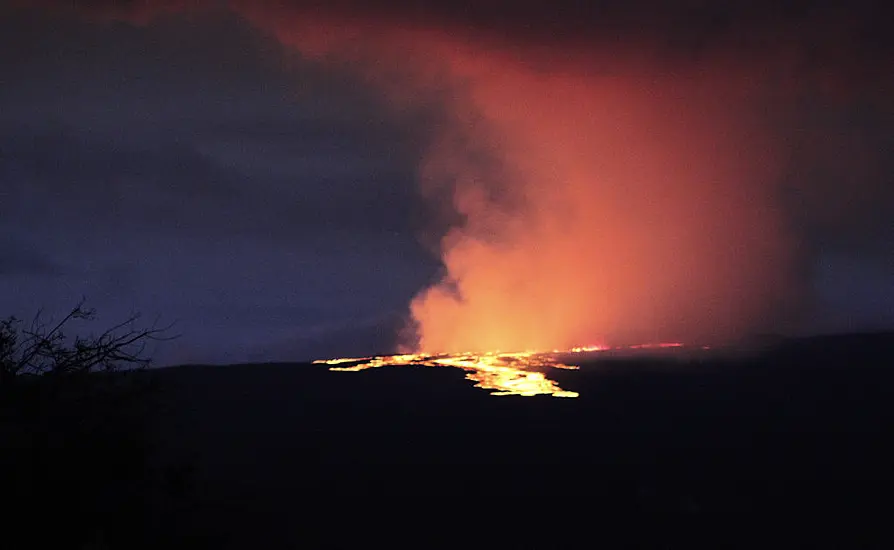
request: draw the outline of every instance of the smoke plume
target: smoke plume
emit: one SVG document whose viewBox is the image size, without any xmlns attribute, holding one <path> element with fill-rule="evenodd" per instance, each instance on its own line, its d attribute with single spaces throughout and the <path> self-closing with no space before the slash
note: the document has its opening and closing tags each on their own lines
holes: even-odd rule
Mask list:
<svg viewBox="0 0 894 550">
<path fill-rule="evenodd" d="M 810 93 L 832 98 L 870 87 L 882 99 L 891 85 L 882 62 L 891 52 L 872 16 L 831 5 L 792 4 L 780 9 L 752 1 L 716 9 L 698 2 L 676 3 L 673 10 L 660 3 L 560 3 L 552 8 L 495 2 L 461 6 L 446 2 L 429 6 L 409 1 L 326 4 L 235 2 L 232 8 L 303 56 L 353 72 L 382 92 L 398 114 L 405 109 L 437 110 L 419 175 L 421 193 L 457 221 L 440 235 L 437 248 L 445 268 L 442 281 L 419 293 L 410 306 L 416 337 L 410 345 L 429 351 L 552 349 L 588 344 L 662 340 L 721 343 L 757 331 L 777 330 L 796 317 L 803 303 L 802 240 L 784 209 L 783 184 L 789 144 L 768 117 L 768 104 Z"/>
<path fill-rule="evenodd" d="M 703 72 L 704 66 L 680 66 L 678 72 L 636 57 L 637 51 L 612 51 L 623 58 L 566 57 L 528 45 L 497 44 L 471 34 L 403 24 L 391 26 L 367 19 L 318 20 L 308 14 L 280 15 L 259 22 L 307 55 L 355 66 L 399 105 L 437 100 L 444 112 L 420 169 L 420 182 L 427 196 L 451 198 L 445 206 L 459 214 L 461 222 L 448 230 L 439 243 L 445 271 L 443 281 L 421 292 L 410 305 L 419 348 L 429 351 L 552 349 L 584 344 L 659 339 L 713 341 L 731 339 L 773 318 L 779 305 L 792 303 L 791 239 L 774 196 L 778 166 L 772 141 L 754 112 L 753 90 L 743 90 L 741 76 Z"/>
</svg>

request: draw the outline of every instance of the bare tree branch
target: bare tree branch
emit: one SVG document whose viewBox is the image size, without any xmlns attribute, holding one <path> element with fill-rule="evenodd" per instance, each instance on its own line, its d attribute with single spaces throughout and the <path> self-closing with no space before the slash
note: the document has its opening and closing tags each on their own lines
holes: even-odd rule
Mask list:
<svg viewBox="0 0 894 550">
<path fill-rule="evenodd" d="M 77 372 L 91 372 L 98 369 L 107 370 L 148 366 L 152 359 L 145 354 L 148 342 L 173 340 L 179 336 L 168 333 L 175 323 L 159 328 L 157 322 L 148 328 L 136 328 L 140 315 L 134 314 L 97 335 L 84 336 L 78 335 L 70 342 L 64 330 L 76 320 L 92 320 L 96 311 L 84 307 L 84 298 L 58 322 L 50 326 L 42 320 L 42 310 L 37 313 L 26 328 L 22 328 L 19 320 L 11 317 L 0 324 L 0 381 L 21 374 L 43 375 L 51 373 L 59 375 Z"/>
</svg>

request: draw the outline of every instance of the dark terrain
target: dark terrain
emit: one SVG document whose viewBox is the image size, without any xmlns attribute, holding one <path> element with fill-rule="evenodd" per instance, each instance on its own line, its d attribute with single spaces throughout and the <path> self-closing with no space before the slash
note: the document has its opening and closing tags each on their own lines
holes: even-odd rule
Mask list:
<svg viewBox="0 0 894 550">
<path fill-rule="evenodd" d="M 530 547 L 602 544 L 620 530 L 626 546 L 683 547 L 680 530 L 702 535 L 729 522 L 745 522 L 723 530 L 727 538 L 708 538 L 719 546 L 807 546 L 882 547 L 883 532 L 868 529 L 873 517 L 883 517 L 890 504 L 894 457 L 888 444 L 894 428 L 894 334 L 825 337 L 787 341 L 737 359 L 713 357 L 616 358 L 585 363 L 579 371 L 552 372 L 564 388 L 580 392 L 580 399 L 495 397 L 465 381 L 460 370 L 422 367 L 386 368 L 354 373 L 331 373 L 322 365 L 292 364 L 181 367 L 156 370 L 166 411 L 158 428 L 163 446 L 190 457 L 195 471 L 190 480 L 192 499 L 179 518 L 204 541 L 223 546 L 293 547 L 322 534 L 335 546 L 365 540 L 371 533 L 347 527 L 373 513 L 391 519 L 376 524 L 393 537 L 421 524 L 403 519 L 406 508 L 425 510 L 433 504 L 453 510 L 432 515 L 428 521 L 445 521 L 422 546 L 430 546 L 453 530 L 476 525 L 502 543 Z M 778 521 L 794 539 L 764 538 L 770 520 Z M 454 534 L 475 547 L 481 539 Z M 501 526 L 504 514 L 516 527 Z"/>
<path fill-rule="evenodd" d="M 0 527 L 15 548 L 43 547 L 57 539 L 77 548 L 269 548 L 383 546 L 686 548 L 891 548 L 888 522 L 894 483 L 894 455 L 889 444 L 894 428 L 894 333 L 781 341 L 744 355 L 719 353 L 607 356 L 584 363 L 579 371 L 551 371 L 564 389 L 581 392 L 579 399 L 496 397 L 472 385 L 458 369 L 396 366 L 353 373 L 328 371 L 324 365 L 284 364 L 173 367 L 133 373 L 136 392 L 121 393 L 114 375 L 94 379 L 111 396 L 98 401 L 80 390 L 92 377 L 20 386 L 43 393 L 7 394 L 37 408 L 19 409 L 26 424 L 4 424 L 3 494 L 18 503 L 15 514 L 2 516 Z M 47 402 L 51 389 L 75 396 Z"/>
</svg>

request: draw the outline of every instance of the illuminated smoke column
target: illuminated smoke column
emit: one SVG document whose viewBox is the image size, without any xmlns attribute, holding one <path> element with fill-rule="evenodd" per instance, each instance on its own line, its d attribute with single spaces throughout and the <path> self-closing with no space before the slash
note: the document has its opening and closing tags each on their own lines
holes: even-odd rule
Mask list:
<svg viewBox="0 0 894 550">
<path fill-rule="evenodd" d="M 413 317 L 419 322 L 422 349 L 454 351 L 465 349 L 554 349 L 607 340 L 722 340 L 744 332 L 767 315 L 766 307 L 785 299 L 788 243 L 771 195 L 775 161 L 762 147 L 762 137 L 731 97 L 714 97 L 710 82 L 631 75 L 616 78 L 532 70 L 497 58 L 470 79 L 470 100 L 482 118 L 480 130 L 459 125 L 458 137 L 436 145 L 423 168 L 424 180 L 446 178 L 455 184 L 454 205 L 466 222 L 450 231 L 442 242 L 442 258 L 448 272 L 444 282 L 420 294 L 412 304 Z M 470 142 L 490 153 L 498 168 L 481 168 L 462 145 Z"/>
<path fill-rule="evenodd" d="M 431 352 L 568 348 L 580 344 L 665 340 L 712 341 L 728 339 L 755 328 L 789 293 L 789 241 L 773 199 L 776 159 L 738 76 L 692 70 L 676 74 L 629 57 L 614 59 L 575 58 L 542 51 L 517 49 L 435 29 L 383 25 L 374 21 L 328 20 L 258 11 L 251 17 L 306 55 L 354 68 L 383 90 L 398 108 L 438 101 L 443 113 L 419 172 L 424 195 L 459 214 L 460 222 L 447 231 L 439 245 L 446 272 L 442 282 L 421 292 L 410 304 L 420 349 Z"/>
<path fill-rule="evenodd" d="M 229 2 L 229 7 L 306 58 L 352 73 L 382 93 L 398 116 L 407 111 L 433 113 L 426 154 L 418 170 L 422 196 L 446 214 L 432 225 L 445 271 L 443 281 L 419 293 L 410 305 L 415 336 L 406 347 L 430 353 L 495 350 L 564 349 L 578 345 L 673 341 L 715 343 L 779 327 L 798 308 L 806 288 L 801 242 L 781 207 L 779 182 L 791 151 L 766 108 L 783 95 L 797 104 L 799 95 L 845 96 L 861 86 L 884 91 L 891 87 L 889 64 L 874 62 L 863 36 L 880 37 L 876 16 L 857 17 L 854 5 L 802 11 L 743 1 L 715 11 L 698 3 L 604 3 L 605 13 L 578 26 L 573 2 L 560 5 L 572 11 L 562 15 L 545 3 L 529 14 L 524 3 L 480 3 L 465 11 L 436 1 L 428 8 L 410 0 L 390 2 Z M 819 203 L 835 205 L 843 191 L 818 197 Z M 184 2 L 172 1 L 159 6 L 178 10 Z M 132 17 L 145 21 L 144 9 Z"/>
</svg>

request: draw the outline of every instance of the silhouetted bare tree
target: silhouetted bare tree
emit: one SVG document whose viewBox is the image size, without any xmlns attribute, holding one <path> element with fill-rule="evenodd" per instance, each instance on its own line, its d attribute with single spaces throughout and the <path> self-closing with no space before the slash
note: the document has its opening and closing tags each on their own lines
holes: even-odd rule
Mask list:
<svg viewBox="0 0 894 550">
<path fill-rule="evenodd" d="M 12 377 L 22 374 L 32 375 L 85 373 L 100 370 L 110 371 L 124 368 L 143 367 L 150 363 L 151 358 L 144 354 L 146 345 L 149 341 L 171 339 L 166 333 L 170 327 L 136 328 L 139 315 L 135 315 L 97 335 L 86 336 L 76 335 L 70 343 L 65 332 L 71 322 L 77 320 L 93 320 L 96 310 L 84 308 L 83 300 L 60 321 L 51 325 L 46 323 L 39 312 L 27 327 L 13 316 L 0 322 L 0 383 L 12 380 Z"/>
<path fill-rule="evenodd" d="M 145 348 L 149 342 L 172 339 L 168 327 L 138 327 L 139 315 L 131 317 L 96 335 L 68 334 L 78 321 L 94 319 L 94 312 L 81 302 L 58 322 L 47 322 L 39 312 L 29 324 L 12 317 L 0 322 L 0 479 L 4 509 L 15 511 L 3 524 L 11 526 L 0 538 L 17 528 L 28 534 L 32 544 L 45 535 L 63 536 L 68 546 L 81 547 L 99 537 L 105 539 L 105 547 L 134 546 L 133 539 L 148 531 L 157 497 L 159 473 L 154 469 L 148 425 L 152 391 L 151 379 L 143 370 L 151 362 Z"/>
</svg>

